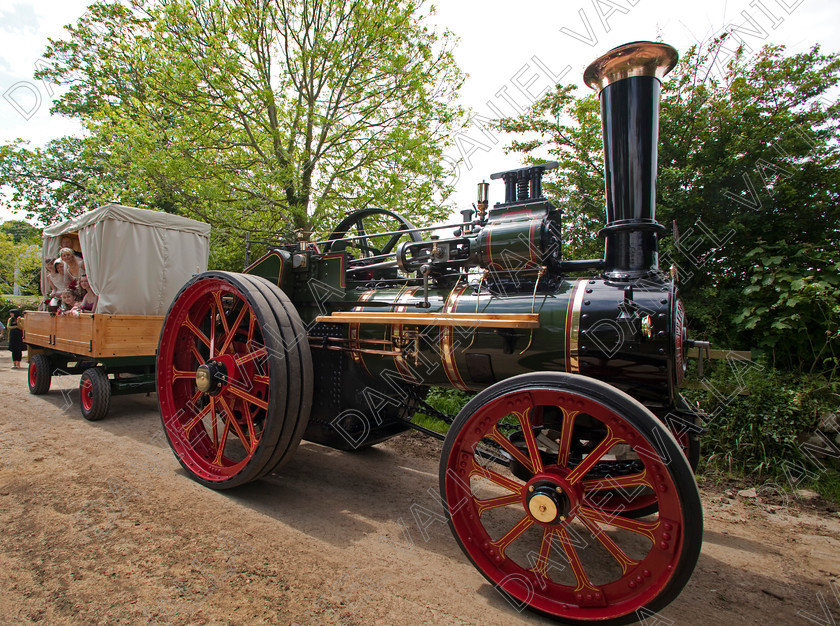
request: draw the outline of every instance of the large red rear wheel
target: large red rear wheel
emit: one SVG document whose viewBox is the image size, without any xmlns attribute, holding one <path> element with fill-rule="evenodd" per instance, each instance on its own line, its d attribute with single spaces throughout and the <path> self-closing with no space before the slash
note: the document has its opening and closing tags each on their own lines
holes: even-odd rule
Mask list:
<svg viewBox="0 0 840 626">
<path fill-rule="evenodd" d="M 460 411 L 445 441 L 441 461 L 440 485 L 451 528 L 463 551 L 478 569 L 511 603 L 569 623 L 627 623 L 638 619 L 638 610 L 658 611 L 676 597 L 687 582 L 699 556 L 702 537 L 702 509 L 693 474 L 677 442 L 664 425 L 643 406 L 629 396 L 597 380 L 561 373 L 536 373 L 512 377 L 481 392 Z M 644 519 L 629 519 L 616 509 L 615 492 L 639 489 L 656 512 Z M 620 459 L 632 457 L 632 468 Z"/>
<path fill-rule="evenodd" d="M 171 446 L 181 464 L 195 480 L 215 489 L 231 488 L 259 478 L 278 467 L 290 458 L 300 441 L 308 420 L 312 398 L 312 364 L 306 332 L 294 307 L 281 290 L 263 278 L 224 272 L 207 272 L 194 278 L 183 287 L 171 306 L 162 329 L 157 359 L 157 389 L 163 425 Z"/>
</svg>

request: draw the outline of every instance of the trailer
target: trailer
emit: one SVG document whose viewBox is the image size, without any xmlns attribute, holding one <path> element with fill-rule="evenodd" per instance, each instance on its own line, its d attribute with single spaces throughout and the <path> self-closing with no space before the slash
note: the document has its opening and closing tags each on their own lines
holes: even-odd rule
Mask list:
<svg viewBox="0 0 840 626">
<path fill-rule="evenodd" d="M 83 257 L 87 279 L 98 299 L 92 312 L 70 316 L 44 310 L 25 312 L 24 337 L 29 356 L 28 383 L 30 392 L 37 395 L 49 393 L 53 376 L 80 375 L 80 407 L 82 415 L 89 420 L 101 420 L 108 412 L 112 395 L 155 391 L 155 354 L 165 312 L 177 290 L 193 276 L 207 269 L 210 226 L 201 222 L 171 214 L 108 203 L 83 215 L 44 229 L 43 257 L 45 261 L 57 258 L 61 240 L 70 241 Z M 43 294 L 50 293 L 50 283 L 42 266 L 41 285 Z"/>
</svg>

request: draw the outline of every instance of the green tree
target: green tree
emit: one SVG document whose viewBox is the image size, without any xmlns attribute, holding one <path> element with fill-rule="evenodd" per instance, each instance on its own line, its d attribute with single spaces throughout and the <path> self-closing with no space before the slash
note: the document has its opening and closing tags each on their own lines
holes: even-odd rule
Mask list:
<svg viewBox="0 0 840 626">
<path fill-rule="evenodd" d="M 17 220 L 9 220 L 0 224 L 0 231 L 12 237 L 14 243 L 27 243 L 39 245 L 41 240 L 41 234 L 39 229 L 25 221 Z"/>
<path fill-rule="evenodd" d="M 442 199 L 448 195 L 441 157 L 462 111 L 453 102 L 463 78 L 451 55 L 452 37 L 429 28 L 418 0 L 371 0 L 348 3 L 337 0 L 267 2 L 263 0 L 135 0 L 130 8 L 118 3 L 96 2 L 62 41 L 52 41 L 45 56 L 49 63 L 36 76 L 68 87 L 53 109 L 81 120 L 89 134 L 78 154 L 83 161 L 76 177 L 70 172 L 41 187 L 47 198 L 62 193 L 67 213 L 78 210 L 78 198 L 114 199 L 171 210 L 204 220 L 231 233 L 247 230 L 262 238 L 295 228 L 322 230 L 344 212 L 372 205 L 435 218 L 447 214 Z M 21 162 L 44 161 L 49 149 L 24 155 Z M 92 185 L 98 168 L 104 169 L 103 183 Z M 24 187 L 14 200 L 26 204 Z"/>
<path fill-rule="evenodd" d="M 81 213 L 120 196 L 122 185 L 119 177 L 112 174 L 112 169 L 108 156 L 100 153 L 94 148 L 94 141 L 90 138 L 65 137 L 50 141 L 43 147 L 31 148 L 21 140 L 0 146 L 0 185 L 10 190 L 6 204 L 13 209 L 24 213 L 27 219 L 37 218 L 44 226 Z"/>
<path fill-rule="evenodd" d="M 20 289 L 22 295 L 29 295 L 38 294 L 40 286 L 40 245 L 26 239 L 16 242 L 14 236 L 5 232 L 8 221 L 0 227 L 0 293 L 7 294 L 12 294 L 16 283 Z"/>
<path fill-rule="evenodd" d="M 840 83 L 840 57 L 814 49 L 786 57 L 783 47 L 768 46 L 752 57 L 739 50 L 720 75 L 710 70 L 725 36 L 704 47 L 689 48 L 662 88 L 656 218 L 673 229 L 661 244 L 663 270 L 673 262 L 681 268 L 680 288 L 695 332 L 724 346 L 767 347 L 785 367 L 835 367 L 838 345 L 824 346 L 837 332 L 840 289 L 824 276 L 836 270 L 840 245 L 840 178 L 837 148 L 840 107 L 826 96 Z M 525 135 L 511 143 L 511 150 L 522 152 L 533 160 L 555 159 L 561 162 L 551 189 L 571 220 L 566 238 L 567 252 L 580 257 L 593 255 L 592 233 L 603 221 L 603 183 L 600 129 L 596 96 L 575 97 L 573 88 L 559 87 L 518 119 L 500 121 L 501 129 Z M 778 315 L 793 316 L 781 323 Z M 782 310 L 789 303 L 796 311 Z M 595 256 L 603 250 L 598 241 Z"/>
</svg>

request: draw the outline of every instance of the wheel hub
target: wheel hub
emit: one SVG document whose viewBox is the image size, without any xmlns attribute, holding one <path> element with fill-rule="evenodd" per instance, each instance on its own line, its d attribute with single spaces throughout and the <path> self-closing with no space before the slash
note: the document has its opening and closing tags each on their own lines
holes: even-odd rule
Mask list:
<svg viewBox="0 0 840 626">
<path fill-rule="evenodd" d="M 223 363 L 215 360 L 209 360 L 197 368 L 195 376 L 197 390 L 212 396 L 220 393 L 224 385 L 228 382 L 227 369 Z"/>
<path fill-rule="evenodd" d="M 561 486 L 552 481 L 540 481 L 534 484 L 529 485 L 526 501 L 528 510 L 537 521 L 544 524 L 560 524 L 566 521 L 571 509 L 570 499 Z"/>
</svg>

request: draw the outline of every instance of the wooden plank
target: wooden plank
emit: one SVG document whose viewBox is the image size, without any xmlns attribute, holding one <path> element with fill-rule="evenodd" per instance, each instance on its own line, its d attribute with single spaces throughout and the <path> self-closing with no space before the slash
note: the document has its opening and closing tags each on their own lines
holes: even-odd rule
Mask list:
<svg viewBox="0 0 840 626">
<path fill-rule="evenodd" d="M 96 315 L 96 342 L 94 347 L 96 355 L 101 357 L 122 356 L 147 356 L 154 355 L 157 347 L 164 316 Z"/>
<path fill-rule="evenodd" d="M 526 329 L 539 327 L 539 315 L 535 313 L 510 314 L 500 313 L 437 313 L 342 311 L 335 312 L 330 315 L 316 317 L 316 321 L 321 323 L 356 324 L 415 325 L 422 326 L 508 328 L 522 328 Z"/>
<path fill-rule="evenodd" d="M 55 317 L 44 311 L 26 311 L 24 319 L 24 342 L 30 345 L 46 347 L 51 347 L 52 343 L 52 338 L 55 328 Z"/>
<path fill-rule="evenodd" d="M 92 355 L 93 315 L 89 314 L 81 314 L 78 318 L 65 315 L 55 317 L 55 331 L 53 341 L 53 349 L 77 354 Z"/>
</svg>

